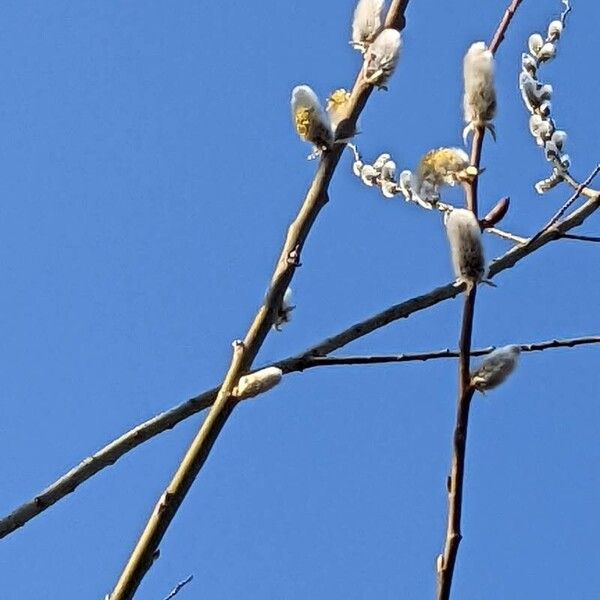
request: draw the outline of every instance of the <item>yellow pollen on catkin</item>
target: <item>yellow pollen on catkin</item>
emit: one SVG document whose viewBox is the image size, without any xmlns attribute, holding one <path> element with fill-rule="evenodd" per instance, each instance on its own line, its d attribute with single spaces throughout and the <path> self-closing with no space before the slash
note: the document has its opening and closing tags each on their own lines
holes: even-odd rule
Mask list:
<svg viewBox="0 0 600 600">
<path fill-rule="evenodd" d="M 299 108 L 295 114 L 295 124 L 296 130 L 299 136 L 306 140 L 307 140 L 310 135 L 313 120 L 314 109 L 310 108 Z"/>
<path fill-rule="evenodd" d="M 333 109 L 341 107 L 349 101 L 351 94 L 345 88 L 341 88 L 334 91 L 330 95 L 327 100 L 327 110 L 329 111 Z"/>
</svg>

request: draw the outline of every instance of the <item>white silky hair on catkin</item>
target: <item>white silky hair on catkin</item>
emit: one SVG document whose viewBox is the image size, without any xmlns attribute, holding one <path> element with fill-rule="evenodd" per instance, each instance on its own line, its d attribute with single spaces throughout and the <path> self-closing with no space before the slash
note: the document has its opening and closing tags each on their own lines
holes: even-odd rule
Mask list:
<svg viewBox="0 0 600 600">
<path fill-rule="evenodd" d="M 281 331 L 283 326 L 292 320 L 291 312 L 295 309 L 295 305 L 293 305 L 293 294 L 292 290 L 289 286 L 285 292 L 280 306 L 277 311 L 272 328 L 277 331 Z"/>
<path fill-rule="evenodd" d="M 293 88 L 291 98 L 291 105 L 292 117 L 298 134 L 304 139 L 318 146 L 322 146 L 329 147 L 333 141 L 333 131 L 329 116 L 321 104 L 319 98 L 309 85 L 300 85 Z M 304 111 L 308 111 L 310 115 L 308 124 L 299 122 L 299 116 Z"/>
<path fill-rule="evenodd" d="M 496 94 L 494 84 L 494 61 L 492 53 L 487 48 L 484 42 L 477 42 L 471 45 L 464 58 L 463 64 L 464 82 L 464 121 L 475 126 L 484 126 L 494 118 L 496 110 Z"/>
<path fill-rule="evenodd" d="M 281 381 L 283 373 L 282 370 L 276 367 L 269 367 L 241 377 L 234 391 L 234 396 L 241 400 L 254 397 L 271 389 L 277 385 Z"/>
<path fill-rule="evenodd" d="M 367 81 L 380 87 L 384 85 L 387 80 L 392 75 L 397 64 L 402 44 L 400 32 L 395 29 L 389 28 L 383 30 L 370 46 L 365 56 L 365 74 Z"/>
<path fill-rule="evenodd" d="M 485 261 L 479 223 L 472 211 L 465 209 L 453 209 L 446 217 L 446 229 L 451 251 L 452 262 L 455 274 L 459 282 L 471 285 L 477 284 L 485 275 Z"/>
<path fill-rule="evenodd" d="M 384 0 L 359 0 L 354 12 L 352 27 L 352 43 L 355 48 L 364 50 L 365 46 L 372 41 L 380 30 L 382 25 L 382 15 Z"/>
<path fill-rule="evenodd" d="M 495 350 L 484 358 L 482 363 L 473 373 L 471 377 L 472 386 L 481 391 L 486 391 L 494 388 L 502 384 L 515 369 L 517 365 L 520 352 L 519 346 L 513 345 L 508 345 Z"/>
</svg>

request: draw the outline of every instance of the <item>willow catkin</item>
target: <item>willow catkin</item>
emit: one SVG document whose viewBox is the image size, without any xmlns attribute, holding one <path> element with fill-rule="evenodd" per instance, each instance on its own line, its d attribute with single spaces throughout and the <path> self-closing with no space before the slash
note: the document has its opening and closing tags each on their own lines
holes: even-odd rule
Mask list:
<svg viewBox="0 0 600 600">
<path fill-rule="evenodd" d="M 237 399 L 242 400 L 256 396 L 269 390 L 276 386 L 281 380 L 283 375 L 282 370 L 276 367 L 267 367 L 267 368 L 242 376 L 233 391 L 233 394 Z"/>
<path fill-rule="evenodd" d="M 485 273 L 485 261 L 479 222 L 471 210 L 463 209 L 453 209 L 446 217 L 446 230 L 450 246 L 452 262 L 455 274 L 459 283 L 465 283 L 469 286 L 475 285 L 481 281 Z"/>
<path fill-rule="evenodd" d="M 495 388 L 504 382 L 517 366 L 520 350 L 519 346 L 513 345 L 508 345 L 495 350 L 484 358 L 480 366 L 471 374 L 471 383 L 478 391 L 486 391 Z"/>
</svg>

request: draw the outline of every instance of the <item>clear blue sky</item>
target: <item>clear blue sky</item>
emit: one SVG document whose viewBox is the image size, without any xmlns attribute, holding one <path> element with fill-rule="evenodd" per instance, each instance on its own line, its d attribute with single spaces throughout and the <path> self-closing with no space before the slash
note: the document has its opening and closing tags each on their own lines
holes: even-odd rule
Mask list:
<svg viewBox="0 0 600 600">
<path fill-rule="evenodd" d="M 316 168 L 290 126 L 288 102 L 292 86 L 307 82 L 321 95 L 352 82 L 360 60 L 347 44 L 354 1 L 259 2 L 23 0 L 0 5 L 0 354 L 1 391 L 0 430 L 0 513 L 7 513 L 96 449 L 141 421 L 217 383 L 229 362 L 232 339 L 242 337 L 261 299 L 287 227 Z M 237 409 L 161 546 L 162 553 L 138 593 L 139 600 L 161 600 L 179 579 L 196 576 L 180 599 L 418 599 L 434 597 L 434 560 L 442 545 L 446 514 L 445 486 L 455 408 L 456 364 L 449 362 L 325 369 L 289 376 L 276 390 Z M 593 347 L 523 356 L 519 370 L 505 386 L 474 402 L 469 442 L 462 542 L 455 579 L 455 597 L 464 600 L 599 598 L 600 591 L 598 506 L 600 502 L 600 350 Z M 333 181 L 330 201 L 310 236 L 294 286 L 297 306 L 292 325 L 267 339 L 260 363 L 294 353 L 388 306 L 452 280 L 440 216 L 383 197 L 352 177 L 347 155 Z M 138 449 L 0 543 L 3 599 L 94 600 L 109 592 L 145 520 L 201 421 L 198 416 Z M 411 167 L 428 148 L 461 142 L 461 57 L 471 42 L 491 37 L 507 1 L 411 1 L 404 52 L 388 93 L 375 93 L 363 114 L 358 142 L 367 159 L 389 150 L 402 168 Z M 548 247 L 498 277 L 498 289 L 484 288 L 478 296 L 474 340 L 480 346 L 598 333 L 598 246 L 564 241 Z M 527 117 L 516 88 L 521 54 L 529 33 L 540 30 L 561 10 L 559 0 L 525 0 L 498 56 L 498 144 L 485 143 L 480 203 L 486 209 L 504 194 L 514 201 L 503 227 L 525 235 L 544 222 L 569 194 L 564 188 L 540 199 L 532 188 L 548 166 L 526 129 Z M 554 110 L 559 126 L 566 128 L 574 175 L 583 179 L 600 158 L 597 55 L 598 3 L 579 1 L 555 60 L 542 73 L 555 87 Z M 456 346 L 462 302 L 454 299 L 354 343 L 346 352 L 404 352 Z M 486 250 L 490 258 L 507 250 L 508 244 L 487 236 Z M 600 234 L 599 217 L 593 216 L 585 231 Z"/>
</svg>

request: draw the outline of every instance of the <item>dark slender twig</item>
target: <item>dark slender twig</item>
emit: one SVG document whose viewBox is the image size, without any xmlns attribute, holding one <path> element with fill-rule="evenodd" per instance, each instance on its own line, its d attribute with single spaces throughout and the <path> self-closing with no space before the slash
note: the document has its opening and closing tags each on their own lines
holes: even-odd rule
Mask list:
<svg viewBox="0 0 600 600">
<path fill-rule="evenodd" d="M 301 370 L 305 370 L 318 367 L 333 366 L 373 365 L 390 363 L 423 362 L 440 359 L 454 359 L 460 356 L 460 350 L 452 350 L 448 349 L 416 353 L 405 353 L 397 355 L 336 356 L 314 357 L 307 357 L 303 359 L 303 365 Z M 576 346 L 598 344 L 600 343 L 600 336 L 582 337 L 523 344 L 518 344 L 521 352 L 528 353 L 560 348 L 572 348 Z M 483 348 L 471 349 L 470 357 L 477 357 L 486 355 L 496 350 L 496 345 Z"/>
<path fill-rule="evenodd" d="M 554 215 L 545 226 L 541 228 L 541 230 L 530 239 L 528 243 L 531 243 L 536 240 L 546 231 L 556 224 L 571 206 L 583 193 L 586 188 L 600 171 L 600 164 L 598 164 L 586 179 L 585 181 L 578 185 L 575 191 Z"/>
<path fill-rule="evenodd" d="M 477 288 L 474 284 L 467 292 L 465 296 L 459 346 L 459 377 L 457 409 L 453 441 L 453 449 L 450 473 L 447 483 L 448 505 L 447 529 L 443 552 L 437 560 L 437 600 L 449 600 L 458 549 L 462 537 L 461 530 L 461 523 L 463 488 L 469 413 L 474 390 L 470 382 L 470 363 L 472 334 Z M 507 8 L 489 45 L 492 55 L 496 52 L 514 15 L 522 0 L 513 0 Z M 478 216 L 478 176 L 464 184 L 466 208 Z M 485 127 L 477 127 L 473 136 L 470 159 L 470 163 L 479 171 Z"/>
<path fill-rule="evenodd" d="M 178 583 L 164 599 L 165 600 L 170 600 L 178 594 L 180 590 L 193 580 L 193 575 L 190 575 L 184 580 Z"/>
<path fill-rule="evenodd" d="M 506 10 L 500 23 L 490 43 L 489 48 L 494 54 L 504 39 L 507 30 L 522 0 L 513 0 Z"/>
<path fill-rule="evenodd" d="M 292 254 L 297 258 L 316 218 L 328 199 L 327 194 L 329 183 L 342 154 L 345 145 L 339 144 L 322 156 L 316 175 L 296 218 L 290 227 L 282 251 L 271 280 L 271 285 L 264 304 L 258 312 L 243 341 L 234 343 L 233 358 L 212 407 L 168 486 L 159 499 L 111 595 L 111 600 L 131 600 L 149 566 L 149 558 L 156 549 L 207 458 L 214 443 L 235 407 L 236 400 L 232 392 L 241 375 L 249 370 L 269 331 L 285 291 L 292 279 L 297 265 L 297 260 L 291 260 Z M 348 110 L 349 115 L 341 127 L 340 138 L 345 138 L 344 131 L 354 132 L 357 120 L 373 89 L 363 78 L 361 68 L 354 85 Z M 408 0 L 395 0 L 386 17 L 386 23 L 404 23 L 403 13 L 408 4 Z"/>
<path fill-rule="evenodd" d="M 564 27 L 565 24 L 566 26 L 566 19 L 569 13 L 570 13 L 572 9 L 569 0 L 562 0 L 562 2 L 565 7 L 560 16 L 560 20 Z"/>
<path fill-rule="evenodd" d="M 565 233 L 560 236 L 563 239 L 567 239 L 583 241 L 592 242 L 600 242 L 600 236 L 594 236 L 574 234 Z"/>
</svg>

